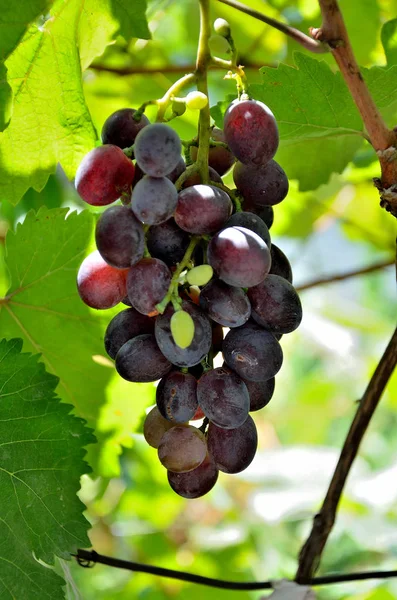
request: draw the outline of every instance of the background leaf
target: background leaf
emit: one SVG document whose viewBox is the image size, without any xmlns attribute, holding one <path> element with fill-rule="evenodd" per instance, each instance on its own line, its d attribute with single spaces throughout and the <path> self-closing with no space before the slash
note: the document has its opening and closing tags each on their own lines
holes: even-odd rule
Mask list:
<svg viewBox="0 0 397 600">
<path fill-rule="evenodd" d="M 388 65 L 397 65 L 397 18 L 389 21 L 384 24 L 381 31 L 381 38 L 385 53 Z"/>
</svg>

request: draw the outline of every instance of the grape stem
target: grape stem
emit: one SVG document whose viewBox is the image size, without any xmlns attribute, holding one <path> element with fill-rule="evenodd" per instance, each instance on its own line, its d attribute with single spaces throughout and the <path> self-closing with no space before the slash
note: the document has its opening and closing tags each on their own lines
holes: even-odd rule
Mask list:
<svg viewBox="0 0 397 600">
<path fill-rule="evenodd" d="M 158 312 L 162 314 L 165 310 L 169 302 L 176 298 L 178 294 L 178 288 L 179 280 L 180 276 L 183 271 L 188 265 L 195 248 L 200 239 L 200 236 L 192 236 L 188 247 L 182 260 L 178 265 L 172 277 L 170 285 L 168 291 L 166 295 L 160 303 L 155 306 Z"/>
<path fill-rule="evenodd" d="M 196 81 L 196 73 L 190 73 L 185 75 L 176 81 L 167 91 L 162 98 L 156 101 L 158 108 L 157 116 L 156 121 L 161 123 L 164 119 L 165 113 L 169 105 L 174 97 L 178 95 L 182 88 Z"/>
<path fill-rule="evenodd" d="M 211 185 L 220 189 L 224 191 L 228 194 L 232 201 L 234 205 L 236 213 L 237 212 L 241 212 L 242 208 L 241 203 L 235 192 L 223 184 L 216 182 L 211 181 Z"/>
</svg>

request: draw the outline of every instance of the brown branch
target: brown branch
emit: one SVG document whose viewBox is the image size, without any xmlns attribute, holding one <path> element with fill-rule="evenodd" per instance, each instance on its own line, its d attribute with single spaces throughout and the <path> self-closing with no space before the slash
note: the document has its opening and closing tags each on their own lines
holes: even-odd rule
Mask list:
<svg viewBox="0 0 397 600">
<path fill-rule="evenodd" d="M 357 276 L 368 274 L 387 267 L 395 264 L 395 260 L 389 259 L 361 268 L 353 270 L 316 279 L 300 285 L 294 287 L 298 291 L 302 291 L 313 288 L 318 286 L 341 281 Z"/>
<path fill-rule="evenodd" d="M 397 329 L 396 329 L 365 391 L 344 443 L 339 459 L 321 509 L 314 519 L 311 532 L 300 553 L 299 560 L 299 565 L 296 576 L 297 582 L 303 582 L 312 577 L 318 566 L 325 544 L 334 524 L 338 506 L 346 480 L 354 460 L 358 452 L 360 444 L 381 397 L 387 383 L 397 363 Z"/>
<path fill-rule="evenodd" d="M 248 15 L 269 25 L 290 37 L 306 49 L 314 53 L 324 53 L 329 51 L 327 45 L 323 44 L 319 41 L 313 39 L 297 29 L 267 16 L 262 13 L 247 6 L 241 3 L 237 0 L 217 0 L 220 2 L 236 9 Z"/>
<path fill-rule="evenodd" d="M 337 0 L 319 0 L 323 22 L 320 28 L 312 28 L 311 33 L 315 40 L 328 44 L 362 118 L 372 145 L 377 152 L 381 167 L 381 180 L 374 183 L 381 193 L 381 205 L 397 217 L 397 132 L 389 129 L 385 123 L 366 85 L 354 55 L 339 6 Z"/>
<path fill-rule="evenodd" d="M 92 70 L 100 72 L 107 72 L 116 74 L 120 76 L 125 76 L 141 74 L 149 75 L 158 73 L 167 74 L 173 74 L 195 72 L 196 64 L 186 65 L 167 65 L 155 67 L 133 66 L 135 67 L 116 67 L 93 63 L 89 68 Z M 265 66 L 276 66 L 268 63 L 251 63 L 248 61 L 243 63 L 245 70 L 250 69 L 258 70 Z M 212 63 L 208 68 L 212 70 L 223 70 L 225 68 Z"/>
</svg>

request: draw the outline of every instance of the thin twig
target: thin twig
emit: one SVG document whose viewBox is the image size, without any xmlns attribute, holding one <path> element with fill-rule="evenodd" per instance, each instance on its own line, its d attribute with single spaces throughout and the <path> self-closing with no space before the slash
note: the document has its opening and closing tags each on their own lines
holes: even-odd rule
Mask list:
<svg viewBox="0 0 397 600">
<path fill-rule="evenodd" d="M 397 217 L 397 136 L 395 131 L 388 128 L 383 119 L 367 87 L 354 55 L 340 9 L 336 0 L 319 0 L 323 20 L 321 28 L 312 28 L 311 33 L 315 40 L 328 44 L 357 107 L 360 113 L 372 144 L 378 155 L 382 173 L 380 182 L 376 183 L 381 195 L 381 205 L 391 212 Z"/>
<path fill-rule="evenodd" d="M 160 576 L 217 588 L 239 591 L 246 590 L 274 589 L 271 581 L 255 582 L 237 582 L 207 577 L 183 571 L 176 570 L 123 560 L 99 554 L 93 551 L 78 549 L 77 555 L 74 555 L 79 565 L 86 568 L 93 567 L 96 563 L 137 572 L 147 573 L 156 576 Z M 372 571 L 342 574 L 328 575 L 317 577 L 304 582 L 307 585 L 314 586 L 372 579 L 383 579 L 397 577 L 397 570 L 391 571 Z"/>
<path fill-rule="evenodd" d="M 89 68 L 93 71 L 114 73 L 120 76 L 126 76 L 143 74 L 148 75 L 160 73 L 165 74 L 173 74 L 194 72 L 196 64 L 184 65 L 173 65 L 167 64 L 163 66 L 153 67 L 138 66 L 124 67 L 116 67 L 108 65 L 93 63 Z M 277 65 L 263 62 L 259 63 L 251 63 L 248 61 L 242 60 L 239 62 L 243 62 L 245 70 L 250 69 L 258 70 L 265 66 L 275 67 Z M 224 68 L 214 63 L 207 66 L 211 70 L 224 70 Z"/>
<path fill-rule="evenodd" d="M 311 532 L 300 553 L 298 571 L 295 579 L 299 582 L 305 581 L 312 577 L 319 564 L 323 549 L 334 524 L 339 503 L 345 483 L 353 462 L 358 452 L 360 444 L 388 381 L 397 363 L 397 329 L 396 329 L 382 357 L 379 362 L 363 396 L 344 443 L 343 447 L 320 512 L 315 516 Z"/>
<path fill-rule="evenodd" d="M 247 6 L 241 3 L 237 0 L 217 0 L 220 2 L 236 9 L 248 15 L 269 25 L 290 37 L 306 49 L 314 53 L 323 53 L 328 52 L 328 47 L 320 42 L 312 39 L 312 38 L 295 28 L 267 16 L 262 13 Z"/>
<path fill-rule="evenodd" d="M 355 269 L 344 273 L 340 273 L 316 279 L 300 285 L 294 287 L 298 291 L 302 291 L 330 283 L 342 281 L 353 277 L 371 273 L 382 269 L 395 264 L 395 260 L 389 259 L 358 269 Z"/>
</svg>

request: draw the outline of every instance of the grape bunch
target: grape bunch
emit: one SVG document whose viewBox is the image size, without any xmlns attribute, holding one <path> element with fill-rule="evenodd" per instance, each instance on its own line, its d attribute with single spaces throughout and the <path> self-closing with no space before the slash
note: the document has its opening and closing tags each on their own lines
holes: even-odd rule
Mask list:
<svg viewBox="0 0 397 600">
<path fill-rule="evenodd" d="M 121 198 L 122 203 L 114 204 L 101 214 L 96 227 L 97 250 L 84 260 L 78 273 L 77 286 L 82 300 L 92 308 L 109 309 L 122 301 L 127 306 L 110 321 L 105 334 L 105 348 L 121 377 L 131 382 L 159 382 L 156 389 L 156 406 L 147 414 L 144 424 L 144 435 L 147 442 L 158 451 L 159 460 L 167 470 L 169 484 L 176 493 L 186 498 L 196 498 L 205 494 L 216 484 L 219 471 L 232 474 L 241 472 L 252 462 L 257 448 L 257 431 L 250 413 L 265 407 L 271 399 L 275 388 L 275 376 L 282 366 L 283 354 L 279 339 L 298 327 L 302 317 L 301 303 L 292 283 L 291 266 L 286 256 L 271 240 L 269 230 L 273 221 L 273 207 L 287 196 L 289 179 L 273 157 L 278 147 L 278 129 L 273 113 L 261 102 L 243 96 L 229 105 L 224 118 L 224 129 L 212 127 L 207 174 L 194 168 L 199 140 L 187 145 L 186 163 L 181 156 L 182 144 L 176 132 L 165 123 L 150 124 L 146 116 L 130 108 L 117 111 L 106 120 L 102 133 L 103 146 L 93 149 L 83 160 L 76 175 L 76 188 L 85 201 L 94 206 L 108 205 Z M 232 167 L 236 190 L 230 191 L 222 184 L 222 176 Z"/>
</svg>

